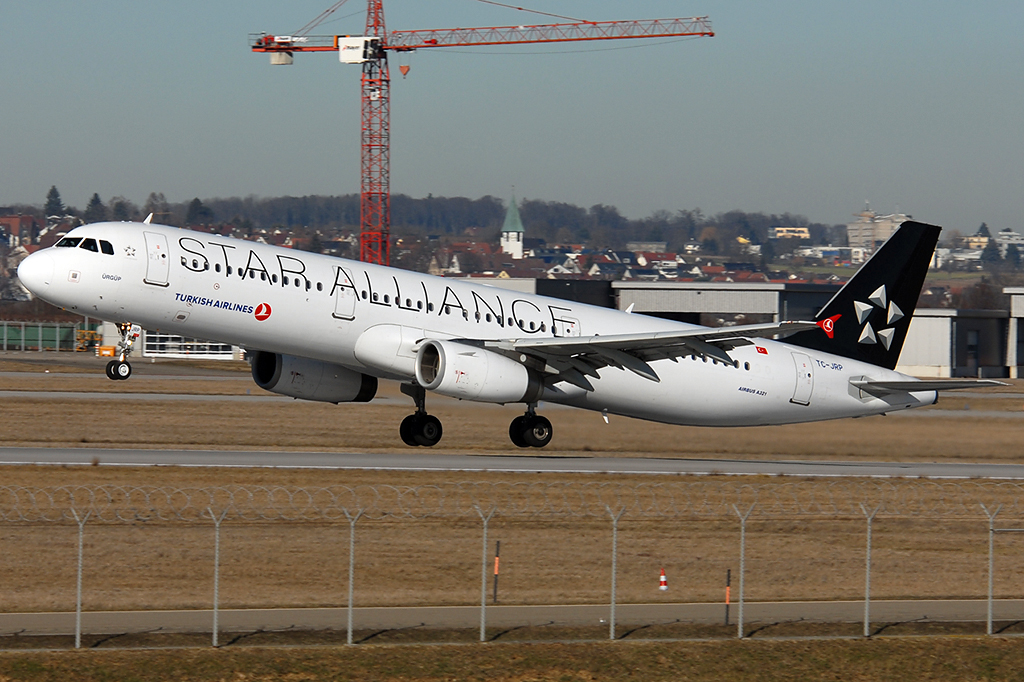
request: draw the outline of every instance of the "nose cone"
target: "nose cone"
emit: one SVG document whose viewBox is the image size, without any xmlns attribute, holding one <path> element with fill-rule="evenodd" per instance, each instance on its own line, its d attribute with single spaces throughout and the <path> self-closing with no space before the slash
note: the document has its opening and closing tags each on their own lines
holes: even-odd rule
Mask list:
<svg viewBox="0 0 1024 682">
<path fill-rule="evenodd" d="M 34 294 L 39 295 L 46 291 L 53 278 L 54 262 L 50 254 L 43 252 L 38 252 L 28 256 L 19 264 L 17 272 L 20 282 L 30 291 Z"/>
</svg>

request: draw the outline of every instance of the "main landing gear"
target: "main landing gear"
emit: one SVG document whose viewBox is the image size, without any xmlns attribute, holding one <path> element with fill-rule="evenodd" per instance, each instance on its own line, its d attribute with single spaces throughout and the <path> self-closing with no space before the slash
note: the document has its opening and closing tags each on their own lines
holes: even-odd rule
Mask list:
<svg viewBox="0 0 1024 682">
<path fill-rule="evenodd" d="M 106 372 L 107 377 L 112 380 L 126 380 L 131 376 L 132 370 L 131 366 L 126 359 L 130 354 L 134 344 L 141 334 L 141 326 L 129 323 L 119 323 L 121 338 L 117 346 L 118 358 L 107 363 Z"/>
<path fill-rule="evenodd" d="M 403 420 L 400 426 L 400 435 L 404 443 L 412 447 L 420 446 L 431 447 L 437 444 L 441 439 L 443 432 L 441 422 L 437 417 L 427 414 L 425 407 L 425 389 L 416 385 L 402 384 L 401 389 L 403 393 L 412 397 L 416 405 L 416 412 Z"/>
<path fill-rule="evenodd" d="M 401 384 L 401 392 L 412 397 L 416 405 L 416 412 L 402 420 L 400 427 L 400 435 L 403 442 L 412 447 L 422 446 L 431 447 L 437 444 L 441 439 L 443 431 L 441 423 L 438 418 L 427 413 L 425 407 L 425 389 L 417 385 L 409 384 Z M 536 403 L 529 403 L 525 414 L 514 419 L 509 427 L 509 436 L 513 443 L 520 448 L 534 447 L 541 448 L 549 444 L 553 434 L 552 426 L 549 420 L 542 416 L 536 414 Z"/>
<path fill-rule="evenodd" d="M 509 429 L 509 435 L 514 445 L 521 448 L 532 447 L 541 448 L 546 446 L 552 438 L 553 430 L 550 421 L 544 417 L 536 414 L 536 403 L 530 403 L 525 415 L 515 418 L 511 423 Z"/>
</svg>

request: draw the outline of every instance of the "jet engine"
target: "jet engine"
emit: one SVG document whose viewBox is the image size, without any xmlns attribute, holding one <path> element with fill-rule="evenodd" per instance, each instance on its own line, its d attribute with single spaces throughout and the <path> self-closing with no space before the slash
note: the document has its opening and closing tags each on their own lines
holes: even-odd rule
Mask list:
<svg viewBox="0 0 1024 682">
<path fill-rule="evenodd" d="M 272 392 L 296 398 L 334 403 L 349 402 L 369 402 L 375 395 L 378 384 L 376 377 L 360 373 L 342 366 L 311 359 L 256 350 L 253 354 L 251 366 L 253 379 L 259 387 Z"/>
<path fill-rule="evenodd" d="M 457 342 L 437 340 L 427 340 L 422 343 L 417 353 L 415 368 L 417 382 L 424 388 L 450 397 L 496 403 L 535 402 L 543 391 L 543 385 L 536 375 L 521 364 L 503 355 L 477 347 Z"/>
</svg>

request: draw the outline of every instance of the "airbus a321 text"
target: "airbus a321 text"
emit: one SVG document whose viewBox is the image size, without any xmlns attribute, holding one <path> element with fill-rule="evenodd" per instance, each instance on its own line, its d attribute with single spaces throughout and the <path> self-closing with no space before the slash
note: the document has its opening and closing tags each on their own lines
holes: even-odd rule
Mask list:
<svg viewBox="0 0 1024 682">
<path fill-rule="evenodd" d="M 441 441 L 442 424 L 425 410 L 427 391 L 472 401 L 525 404 L 525 413 L 512 421 L 508 435 L 517 447 L 544 447 L 552 438 L 552 424 L 536 410 L 543 401 L 672 424 L 711 426 L 773 425 L 880 414 L 935 403 L 938 390 L 1000 383 L 993 381 L 922 381 L 894 371 L 941 228 L 906 221 L 812 320 L 711 328 L 507 290 L 464 280 L 444 278 L 147 223 L 98 223 L 75 228 L 54 246 L 29 255 L 17 268 L 20 281 L 38 297 L 73 312 L 118 322 L 122 337 L 107 376 L 118 380 L 130 377 L 129 356 L 142 327 L 244 347 L 250 352 L 253 380 L 264 389 L 297 398 L 338 403 L 371 401 L 381 378 L 399 381 L 417 409 L 401 422 L 400 435 L 407 445 L 432 446 Z"/>
</svg>

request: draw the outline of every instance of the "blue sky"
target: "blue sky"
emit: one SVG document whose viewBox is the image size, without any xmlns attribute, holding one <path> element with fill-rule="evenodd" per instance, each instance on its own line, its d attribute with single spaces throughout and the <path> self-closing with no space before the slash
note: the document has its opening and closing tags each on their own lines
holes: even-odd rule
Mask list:
<svg viewBox="0 0 1024 682">
<path fill-rule="evenodd" d="M 879 212 L 901 211 L 950 228 L 972 233 L 983 220 L 995 228 L 1024 229 L 1024 3 L 923 1 L 879 2 L 688 0 L 531 0 L 530 8 L 592 20 L 710 16 L 717 36 L 707 39 L 602 44 L 418 51 L 407 58 L 392 56 L 392 191 L 417 196 L 510 196 L 576 203 L 616 205 L 631 218 L 666 210 L 798 212 L 818 222 L 844 223 L 868 201 Z M 340 65 L 332 54 L 298 54 L 292 67 L 270 67 L 267 56 L 248 51 L 248 32 L 292 33 L 331 4 L 331 0 L 166 2 L 40 0 L 0 5 L 8 49 L 0 65 L 0 203 L 41 203 L 53 183 L 68 203 L 82 208 L 93 192 L 142 202 L 154 190 L 174 201 L 219 196 L 356 193 L 359 188 L 359 67 Z M 547 23 L 555 20 L 469 0 L 387 0 L 388 29 Z M 349 0 L 318 33 L 361 33 L 366 0 Z M 412 67 L 406 80 L 397 71 L 401 62 Z"/>
</svg>

